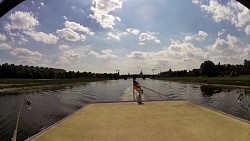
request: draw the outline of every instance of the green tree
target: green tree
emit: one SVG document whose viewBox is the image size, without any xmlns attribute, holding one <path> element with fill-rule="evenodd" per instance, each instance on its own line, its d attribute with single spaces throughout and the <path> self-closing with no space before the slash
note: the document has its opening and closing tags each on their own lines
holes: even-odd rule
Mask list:
<svg viewBox="0 0 250 141">
<path fill-rule="evenodd" d="M 204 61 L 200 66 L 201 75 L 206 75 L 204 76 L 212 77 L 217 75 L 217 69 L 214 63 L 213 62 L 208 60 L 209 61 Z"/>
</svg>

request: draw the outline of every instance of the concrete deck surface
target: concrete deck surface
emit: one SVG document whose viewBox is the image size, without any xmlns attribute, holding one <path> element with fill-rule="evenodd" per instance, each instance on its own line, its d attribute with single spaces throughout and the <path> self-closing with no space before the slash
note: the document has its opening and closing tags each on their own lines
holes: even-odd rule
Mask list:
<svg viewBox="0 0 250 141">
<path fill-rule="evenodd" d="M 250 124 L 226 115 L 186 101 L 156 101 L 152 102 L 145 102 L 142 106 L 134 102 L 108 103 L 103 103 L 91 104 L 79 110 L 72 115 L 66 118 L 57 124 L 42 132 L 30 138 L 30 140 L 39 141 L 116 141 L 191 141 L 249 141 L 250 137 Z"/>
</svg>

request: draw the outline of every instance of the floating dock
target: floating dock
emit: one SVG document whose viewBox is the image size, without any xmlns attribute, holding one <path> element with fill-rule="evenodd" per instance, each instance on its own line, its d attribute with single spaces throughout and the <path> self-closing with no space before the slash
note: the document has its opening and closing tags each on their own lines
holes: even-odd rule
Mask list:
<svg viewBox="0 0 250 141">
<path fill-rule="evenodd" d="M 202 141 L 200 140 L 214 141 L 218 140 L 223 141 L 249 141 L 250 137 L 250 123 L 246 121 L 228 115 L 187 101 L 153 101 L 151 102 L 146 102 L 142 105 L 139 105 L 135 102 L 102 103 L 96 103 L 87 105 L 59 122 L 39 133 L 28 139 L 34 141 L 93 141 L 169 141 Z"/>
</svg>

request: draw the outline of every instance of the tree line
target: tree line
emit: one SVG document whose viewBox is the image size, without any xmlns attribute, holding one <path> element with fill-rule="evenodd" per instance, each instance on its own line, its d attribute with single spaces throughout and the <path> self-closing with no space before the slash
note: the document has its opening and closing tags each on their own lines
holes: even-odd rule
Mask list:
<svg viewBox="0 0 250 141">
<path fill-rule="evenodd" d="M 239 75 L 245 75 L 250 74 L 250 60 L 245 59 L 243 64 L 235 64 L 237 65 L 225 64 L 221 65 L 220 62 L 217 65 L 213 63 L 213 62 L 209 60 L 202 62 L 199 69 L 194 69 L 189 71 L 185 70 L 182 70 L 172 71 L 170 68 L 169 71 L 162 72 L 158 75 L 161 77 L 181 77 L 194 76 L 196 77 L 201 76 L 212 77 L 229 75 L 230 76 L 235 77 Z"/>
<path fill-rule="evenodd" d="M 55 68 L 41 67 L 37 67 L 25 65 L 26 66 L 21 65 L 17 65 L 5 63 L 5 64 L 0 65 L 0 78 L 16 78 L 35 79 L 61 79 L 88 78 L 113 78 L 117 76 L 119 76 L 119 72 L 117 73 L 111 74 L 113 73 L 106 73 L 100 74 L 88 72 L 82 72 L 76 71 L 78 72 L 70 71 L 66 72 L 66 70 L 62 69 Z"/>
</svg>

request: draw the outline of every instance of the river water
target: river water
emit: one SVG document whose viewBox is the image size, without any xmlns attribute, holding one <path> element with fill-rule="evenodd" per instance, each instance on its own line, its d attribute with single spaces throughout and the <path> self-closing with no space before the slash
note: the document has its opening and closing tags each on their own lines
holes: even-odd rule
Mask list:
<svg viewBox="0 0 250 141">
<path fill-rule="evenodd" d="M 0 92 L 0 141 L 10 141 L 13 135 L 20 105 L 24 96 L 27 96 L 32 103 L 32 108 L 30 109 L 23 104 L 21 111 L 20 119 L 18 129 L 18 135 L 17 140 L 23 140 L 31 136 L 65 117 L 85 105 L 92 102 L 101 102 L 124 101 L 133 101 L 132 83 L 132 79 L 126 80 L 113 80 L 93 82 L 85 84 L 80 84 L 68 86 L 60 86 L 48 89 L 40 89 L 26 90 L 14 92 Z M 246 120 L 250 120 L 249 110 L 250 100 L 250 89 L 245 89 L 225 87 L 216 87 L 205 85 L 183 83 L 146 79 L 147 80 L 140 79 L 136 80 L 143 86 L 149 89 L 156 91 L 157 93 L 144 89 L 143 100 L 165 100 L 169 99 L 173 100 L 178 99 L 184 99 L 210 107 L 238 117 Z M 244 94 L 239 101 L 239 96 L 244 90 Z"/>
</svg>

